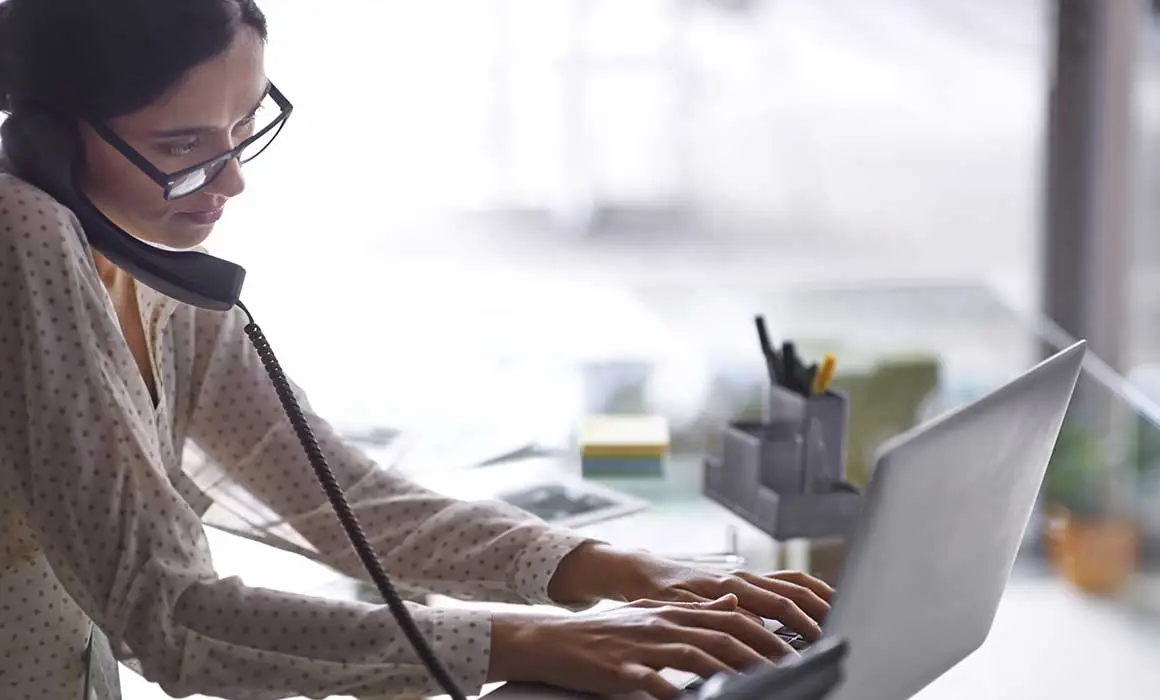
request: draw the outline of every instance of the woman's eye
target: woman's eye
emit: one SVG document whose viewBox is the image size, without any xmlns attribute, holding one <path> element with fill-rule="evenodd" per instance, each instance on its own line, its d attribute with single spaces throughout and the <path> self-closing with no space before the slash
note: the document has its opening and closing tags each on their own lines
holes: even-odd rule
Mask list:
<svg viewBox="0 0 1160 700">
<path fill-rule="evenodd" d="M 174 157 L 182 157 L 190 154 L 197 146 L 197 141 L 186 141 L 188 142 L 173 143 L 165 144 L 162 148 L 166 155 Z"/>
<path fill-rule="evenodd" d="M 254 114 L 249 116 L 237 124 L 235 128 L 237 132 L 247 134 L 252 131 L 256 122 L 256 114 Z"/>
</svg>

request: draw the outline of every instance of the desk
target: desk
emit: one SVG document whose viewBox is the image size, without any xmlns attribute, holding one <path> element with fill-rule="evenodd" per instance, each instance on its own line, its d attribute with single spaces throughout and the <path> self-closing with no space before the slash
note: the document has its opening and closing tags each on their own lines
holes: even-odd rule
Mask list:
<svg viewBox="0 0 1160 700">
<path fill-rule="evenodd" d="M 1065 700 L 1095 697 L 1126 698 L 1144 697 L 1142 689 L 1160 687 L 1160 623 L 1129 613 L 1122 606 L 1086 599 L 1029 563 L 1019 564 L 997 615 L 992 635 L 982 649 L 917 696 L 917 700 Z M 776 551 L 765 536 L 714 503 L 693 497 L 681 498 L 674 496 L 643 512 L 617 520 L 587 526 L 582 530 L 624 546 L 656 548 L 659 534 L 666 539 L 679 530 L 683 547 L 719 549 L 726 527 L 737 527 L 739 551 L 758 568 L 771 567 Z M 340 595 L 351 586 L 325 567 L 286 553 L 213 531 L 210 539 L 221 574 L 241 576 L 247 583 L 309 594 Z M 165 700 L 166 695 L 125 668 L 122 674 L 126 700 Z M 200 695 L 193 700 L 211 700 Z"/>
<path fill-rule="evenodd" d="M 988 388 L 1025 368 L 1034 357 L 1038 337 L 992 297 L 977 288 L 845 290 L 790 294 L 777 290 L 716 290 L 729 304 L 707 303 L 714 290 L 640 290 L 640 295 L 671 328 L 674 341 L 689 342 L 692 356 L 715 357 L 709 345 L 694 347 L 693 342 L 707 338 L 744 349 L 754 370 L 760 371 L 749 330 L 751 319 L 721 316 L 720 309 L 731 305 L 764 310 L 771 325 L 793 335 L 851 350 L 840 355 L 846 367 L 896 353 L 921 352 L 937 356 L 943 369 L 938 398 L 952 403 L 971 398 L 958 392 L 960 378 L 967 377 L 969 392 Z M 978 652 L 926 690 L 919 700 L 1013 699 L 1028 700 L 1064 700 L 1089 697 L 1132 698 L 1149 696 L 1143 689 L 1160 687 L 1160 637 L 1153 622 L 1120 601 L 1105 603 L 1080 597 L 1057 579 L 1031 566 L 1020 566 L 1006 594 L 989 642 Z M 767 538 L 723 509 L 696 496 L 695 454 L 680 452 L 674 462 L 677 468 L 666 482 L 625 486 L 655 501 L 651 510 L 627 518 L 588 526 L 586 532 L 627 547 L 657 548 L 658 533 L 681 532 L 681 551 L 722 549 L 729 525 L 738 528 L 738 550 L 757 570 L 772 567 L 776 551 Z M 316 594 L 342 594 L 342 586 L 330 571 L 300 558 L 216 533 L 210 539 L 222 575 L 238 575 L 249 584 Z M 166 696 L 127 670 L 122 674 L 126 700 L 160 700 Z M 708 418 L 737 409 L 736 404 L 718 404 L 721 394 L 710 395 Z M 725 361 L 719 384 L 729 386 L 731 361 Z M 553 331 L 537 326 L 538 338 L 555 338 Z M 544 353 L 556 353 L 557 348 L 540 346 Z M 899 325 L 898 317 L 907 318 L 908 326 Z M 717 346 L 717 356 L 730 354 Z"/>
<path fill-rule="evenodd" d="M 987 642 L 981 649 L 916 696 L 915 700 L 1065 700 L 1095 697 L 1122 698 L 1147 698 L 1146 689 L 1160 688 L 1160 619 L 1135 613 L 1121 604 L 1082 597 L 1027 556 L 1018 562 Z M 683 548 L 713 551 L 722 547 L 725 529 L 736 527 L 738 550 L 756 570 L 772 568 L 778 554 L 775 545 L 762 533 L 714 503 L 698 498 L 686 489 L 670 489 L 646 512 L 582 528 L 585 532 L 620 545 L 655 550 L 679 531 Z M 690 478 L 690 463 L 678 461 L 674 482 Z M 633 489 L 639 494 L 649 494 L 649 489 Z"/>
</svg>

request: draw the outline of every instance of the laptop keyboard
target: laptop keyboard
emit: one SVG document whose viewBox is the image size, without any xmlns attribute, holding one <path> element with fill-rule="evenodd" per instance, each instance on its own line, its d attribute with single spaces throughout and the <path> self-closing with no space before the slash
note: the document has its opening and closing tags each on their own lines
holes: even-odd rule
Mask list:
<svg viewBox="0 0 1160 700">
<path fill-rule="evenodd" d="M 791 630 L 782 628 L 775 631 L 775 634 L 785 641 L 794 649 L 800 652 L 808 647 L 810 642 L 801 635 Z"/>
</svg>

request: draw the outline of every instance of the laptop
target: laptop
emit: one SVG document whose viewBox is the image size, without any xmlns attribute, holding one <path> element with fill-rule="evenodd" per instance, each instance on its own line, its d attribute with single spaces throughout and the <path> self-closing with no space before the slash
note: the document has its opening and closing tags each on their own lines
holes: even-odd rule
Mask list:
<svg viewBox="0 0 1160 700">
<path fill-rule="evenodd" d="M 852 536 L 823 632 L 823 639 L 846 639 L 850 645 L 843 669 L 844 681 L 826 700 L 903 700 L 914 695 L 979 648 L 988 636 L 1079 377 L 1087 345 L 1081 340 L 983 397 L 891 439 L 879 448 L 858 523 Z M 540 686 L 533 688 L 507 685 L 490 694 L 491 700 L 559 700 L 581 696 Z M 671 680 L 682 678 L 693 687 L 696 677 L 679 673 L 665 675 Z"/>
</svg>

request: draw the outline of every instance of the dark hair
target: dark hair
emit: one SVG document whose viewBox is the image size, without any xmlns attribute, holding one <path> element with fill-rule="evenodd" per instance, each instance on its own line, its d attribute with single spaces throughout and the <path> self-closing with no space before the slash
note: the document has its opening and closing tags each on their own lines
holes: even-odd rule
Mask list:
<svg viewBox="0 0 1160 700">
<path fill-rule="evenodd" d="M 10 102 L 9 95 L 12 80 L 10 67 L 13 62 L 10 56 L 13 39 L 12 33 L 9 29 L 11 22 L 7 19 L 10 13 L 11 3 L 0 1 L 0 111 L 8 111 Z"/>
<path fill-rule="evenodd" d="M 264 42 L 267 37 L 266 19 L 253 0 L 0 0 L 0 110 L 15 114 L 30 108 L 64 118 L 100 121 L 137 111 L 159 98 L 191 69 L 226 50 L 240 27 L 251 27 Z"/>
</svg>

